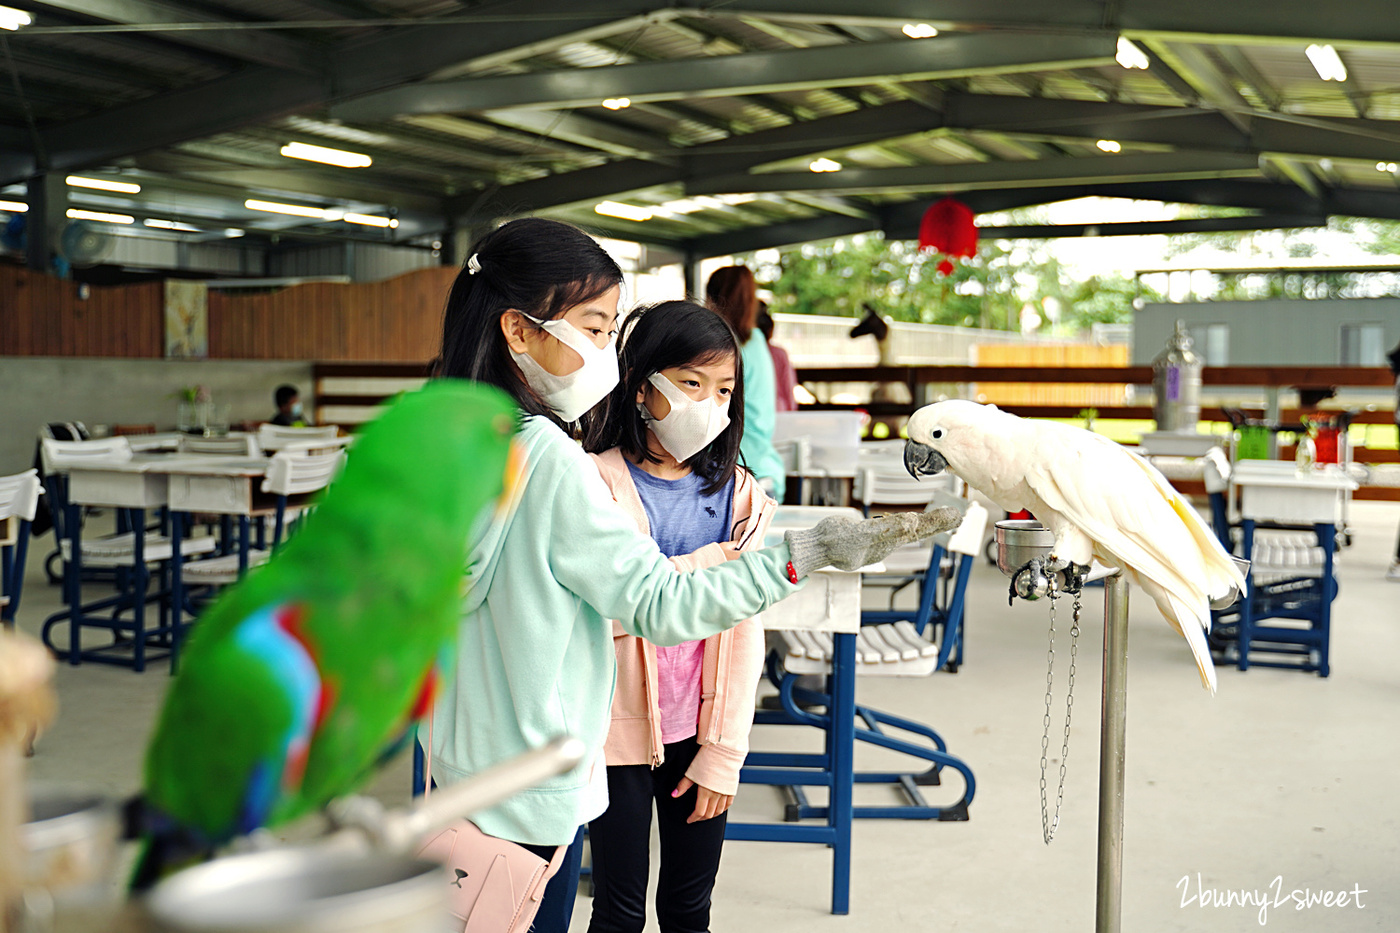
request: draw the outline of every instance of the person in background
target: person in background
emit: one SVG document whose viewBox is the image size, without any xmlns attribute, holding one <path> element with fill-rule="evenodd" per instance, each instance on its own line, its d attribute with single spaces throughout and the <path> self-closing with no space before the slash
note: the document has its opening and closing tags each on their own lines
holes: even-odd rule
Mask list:
<svg viewBox="0 0 1400 933">
<path fill-rule="evenodd" d="M 271 425 L 288 426 L 302 427 L 310 424 L 304 413 L 297 387 L 289 384 L 283 384 L 274 391 L 274 401 L 277 407 L 277 412 L 270 420 Z"/>
<path fill-rule="evenodd" d="M 765 302 L 760 301 L 756 324 L 757 329 L 762 333 L 767 343 L 773 363 L 775 376 L 776 411 L 797 411 L 797 406 L 794 391 L 797 383 L 794 369 L 787 350 L 773 343 L 774 322 Z"/>
<path fill-rule="evenodd" d="M 739 338 L 744 379 L 744 432 L 741 444 L 742 463 L 757 476 L 761 485 L 779 502 L 783 500 L 785 489 L 785 467 L 772 441 L 776 419 L 776 396 L 774 364 L 764 334 L 755 332 L 759 305 L 753 272 L 745 266 L 728 266 L 715 270 L 706 286 L 707 305 L 726 320 Z"/>
</svg>

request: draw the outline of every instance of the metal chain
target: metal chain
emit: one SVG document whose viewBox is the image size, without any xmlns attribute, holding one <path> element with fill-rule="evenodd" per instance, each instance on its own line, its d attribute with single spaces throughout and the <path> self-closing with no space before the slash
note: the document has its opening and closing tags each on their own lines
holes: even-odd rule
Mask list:
<svg viewBox="0 0 1400 933">
<path fill-rule="evenodd" d="M 1062 749 L 1053 819 L 1049 812 L 1047 778 L 1049 737 L 1053 695 L 1054 641 L 1056 620 L 1055 615 L 1055 600 L 1060 596 L 1051 585 L 1050 605 L 1049 647 L 1047 653 L 1047 678 L 1046 705 L 1043 723 L 1040 787 L 1043 837 L 1046 844 L 1050 844 L 1058 827 L 1065 783 L 1072 713 L 1073 693 L 1077 652 L 1077 639 L 1080 633 L 1081 602 L 1078 593 L 1074 594 L 1071 631 L 1070 660 L 1067 682 L 1066 708 Z"/>
</svg>

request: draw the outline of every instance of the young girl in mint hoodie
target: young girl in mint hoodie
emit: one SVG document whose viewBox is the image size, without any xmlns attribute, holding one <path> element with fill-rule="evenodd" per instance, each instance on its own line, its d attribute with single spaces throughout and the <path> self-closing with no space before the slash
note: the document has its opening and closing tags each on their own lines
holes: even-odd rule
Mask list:
<svg viewBox="0 0 1400 933">
<path fill-rule="evenodd" d="M 673 645 L 713 636 L 795 591 L 806 573 L 832 563 L 850 570 L 887 553 L 902 540 L 871 522 L 824 526 L 790 535 L 783 545 L 741 555 L 734 544 L 723 546 L 725 563 L 690 573 L 679 573 L 615 502 L 591 460 L 574 439 L 579 421 L 618 383 L 614 338 L 622 272 L 595 241 L 567 223 L 529 217 L 502 225 L 475 243 L 448 296 L 438 376 L 489 382 L 514 396 L 523 419 L 515 441 L 519 469 L 512 497 L 474 544 L 466 571 L 464 613 L 455 652 L 455 674 L 445 682 L 433 708 L 432 771 L 439 784 L 458 781 L 567 732 L 583 741 L 589 753 L 578 767 L 471 818 L 483 832 L 527 847 L 546 860 L 576 839 L 578 828 L 607 809 L 607 779 L 602 750 L 608 727 L 615 666 L 610 619 L 656 645 Z M 567 930 L 578 877 L 578 854 L 573 850 L 546 890 L 533 927 L 539 933 Z"/>
<path fill-rule="evenodd" d="M 716 636 L 664 648 L 613 626 L 617 679 L 606 742 L 609 809 L 589 824 L 595 894 L 589 933 L 640 933 L 645 925 L 652 809 L 655 805 L 661 848 L 656 910 L 661 933 L 688 933 L 709 930 L 710 902 L 725 831 L 725 814 L 735 794 L 753 720 L 755 692 L 764 659 L 764 636 L 758 621 L 751 618 Z M 743 377 L 738 340 L 729 325 L 713 312 L 689 302 L 673 301 L 630 313 L 620 335 L 621 380 L 608 402 L 606 419 L 586 442 L 615 500 L 678 569 L 688 571 L 725 562 L 727 543 L 743 541 L 742 550 L 757 549 L 777 505 L 737 463 L 743 430 Z"/>
</svg>

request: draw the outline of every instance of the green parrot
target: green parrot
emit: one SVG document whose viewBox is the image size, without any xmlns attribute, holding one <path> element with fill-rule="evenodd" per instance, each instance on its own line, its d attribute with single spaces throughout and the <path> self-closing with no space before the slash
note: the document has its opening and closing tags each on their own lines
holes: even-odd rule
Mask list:
<svg viewBox="0 0 1400 933">
<path fill-rule="evenodd" d="M 381 763 L 405 746 L 415 724 L 428 710 L 458 629 L 469 545 L 511 498 L 519 471 L 513 441 L 519 411 L 505 394 L 469 382 L 441 379 L 402 397 L 362 431 L 344 470 L 300 531 L 265 564 L 226 591 L 200 616 L 166 698 L 146 757 L 141 822 L 146 844 L 131 884 L 137 890 L 242 833 L 286 823 L 362 786 Z"/>
</svg>

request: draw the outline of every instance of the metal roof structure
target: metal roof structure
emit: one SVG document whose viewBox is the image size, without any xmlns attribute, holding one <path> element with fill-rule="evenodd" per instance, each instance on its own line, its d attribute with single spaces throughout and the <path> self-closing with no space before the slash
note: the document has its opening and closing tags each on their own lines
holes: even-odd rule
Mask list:
<svg viewBox="0 0 1400 933">
<path fill-rule="evenodd" d="M 908 239 L 931 199 L 953 192 L 980 213 L 1095 195 L 1247 209 L 1248 214 L 1135 224 L 997 228 L 990 235 L 1074 235 L 1315 225 L 1331 214 L 1400 219 L 1400 15 L 1393 0 L 995 0 L 520 0 L 462 3 L 445 0 L 4 0 L 29 13 L 33 23 L 0 35 L 0 200 L 34 200 L 193 226 L 192 237 L 230 225 L 261 234 L 349 237 L 420 243 L 526 211 L 571 220 L 599 234 L 670 248 L 690 259 L 874 230 Z M 292 141 L 368 154 L 370 167 L 344 168 L 285 158 L 278 150 Z M 60 186 L 68 173 L 140 184 L 139 194 Z M 1309 58 L 1310 45 L 1334 47 L 1346 80 L 1324 80 Z M 299 218 L 247 208 L 250 197 L 334 212 Z M 339 218 L 346 212 L 396 220 L 393 228 L 356 227 Z M 604 200 L 628 205 L 638 220 L 599 214 Z M 818 158 L 840 164 L 839 171 L 811 171 Z"/>
</svg>

